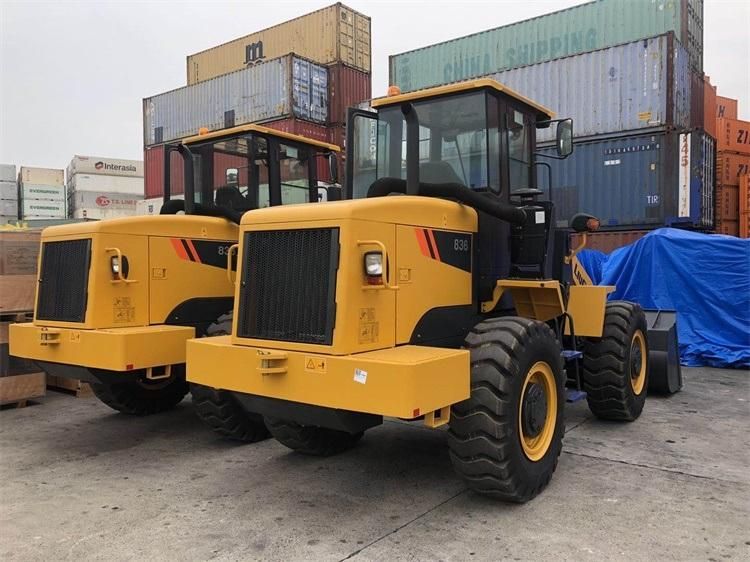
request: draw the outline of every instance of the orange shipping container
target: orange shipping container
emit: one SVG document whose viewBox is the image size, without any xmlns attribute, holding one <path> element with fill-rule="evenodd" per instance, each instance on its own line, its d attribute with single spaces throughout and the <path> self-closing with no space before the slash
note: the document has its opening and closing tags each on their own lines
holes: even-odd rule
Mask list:
<svg viewBox="0 0 750 562">
<path fill-rule="evenodd" d="M 716 200 L 715 198 L 716 211 L 715 216 L 717 221 L 726 221 L 724 220 L 736 221 L 739 215 L 739 187 L 735 185 L 717 185 L 716 190 Z"/>
<path fill-rule="evenodd" d="M 709 76 L 704 76 L 703 100 L 704 114 L 704 130 L 711 136 L 715 138 L 716 136 L 716 120 L 711 116 L 715 114 L 717 102 L 716 87 L 711 85 Z"/>
<path fill-rule="evenodd" d="M 720 220 L 717 219 L 715 229 L 715 233 L 733 236 L 739 236 L 739 222 L 737 219 L 733 220 L 728 219 Z"/>
<path fill-rule="evenodd" d="M 716 115 L 717 119 L 723 118 L 730 119 L 738 119 L 738 100 L 716 95 Z"/>
<path fill-rule="evenodd" d="M 740 178 L 739 187 L 739 236 L 743 238 L 750 238 L 750 174 L 745 174 Z"/>
<path fill-rule="evenodd" d="M 338 3 L 291 20 L 191 55 L 187 56 L 187 84 L 190 85 L 245 68 L 260 61 L 293 53 L 321 64 L 340 62 L 369 73 L 371 66 L 371 18 Z"/>
<path fill-rule="evenodd" d="M 717 131 L 716 138 L 718 151 L 727 151 L 750 155 L 750 122 L 733 119 L 717 119 Z"/>
<path fill-rule="evenodd" d="M 716 183 L 720 185 L 739 185 L 740 178 L 742 175 L 750 173 L 750 155 L 746 155 L 723 152 L 718 154 L 717 161 Z"/>
</svg>

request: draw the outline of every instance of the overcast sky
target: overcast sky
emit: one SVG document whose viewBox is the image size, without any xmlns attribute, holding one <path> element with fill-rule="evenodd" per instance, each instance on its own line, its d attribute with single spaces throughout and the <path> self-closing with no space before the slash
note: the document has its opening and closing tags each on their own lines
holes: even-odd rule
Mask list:
<svg viewBox="0 0 750 562">
<path fill-rule="evenodd" d="M 285 1 L 119 1 L 53 2 L 0 0 L 0 163 L 64 168 L 74 154 L 142 159 L 142 98 L 185 85 L 186 55 L 281 22 L 333 3 L 333 0 Z M 345 4 L 372 17 L 374 95 L 386 93 L 388 55 L 529 18 L 584 2 L 572 0 L 418 1 L 347 0 Z M 722 95 L 740 99 L 740 117 L 750 121 L 750 2 L 746 0 L 705 0 L 705 70 Z"/>
</svg>

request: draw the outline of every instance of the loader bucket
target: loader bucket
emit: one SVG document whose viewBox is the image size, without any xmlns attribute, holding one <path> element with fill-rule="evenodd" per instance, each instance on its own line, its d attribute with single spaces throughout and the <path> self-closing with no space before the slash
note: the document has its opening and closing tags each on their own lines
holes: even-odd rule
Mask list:
<svg viewBox="0 0 750 562">
<path fill-rule="evenodd" d="M 645 310 L 648 330 L 647 337 L 649 348 L 649 379 L 648 390 L 653 393 L 666 394 L 672 394 L 681 390 L 683 383 L 679 358 L 676 316 L 676 312 L 672 310 Z"/>
</svg>

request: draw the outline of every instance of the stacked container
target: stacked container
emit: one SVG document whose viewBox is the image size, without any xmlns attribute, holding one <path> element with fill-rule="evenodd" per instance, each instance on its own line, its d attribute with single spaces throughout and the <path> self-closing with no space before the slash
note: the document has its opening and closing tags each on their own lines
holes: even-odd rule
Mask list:
<svg viewBox="0 0 750 562">
<path fill-rule="evenodd" d="M 0 164 L 0 225 L 18 220 L 18 190 L 16 170 L 16 166 L 9 164 Z"/>
<path fill-rule="evenodd" d="M 23 220 L 36 220 L 63 219 L 67 217 L 66 200 L 66 190 L 64 180 L 64 171 L 60 169 L 39 168 L 21 166 L 18 176 L 18 217 Z"/>
<path fill-rule="evenodd" d="M 747 224 L 740 224 L 740 218 L 747 222 L 747 214 L 741 215 L 740 207 L 745 208 L 746 193 L 741 194 L 741 186 L 745 186 L 750 169 L 750 122 L 738 120 L 738 101 L 716 95 L 715 122 L 718 154 L 717 161 L 716 214 L 716 232 L 729 235 L 747 237 Z"/>
<path fill-rule="evenodd" d="M 212 131 L 250 123 L 261 123 L 265 126 L 327 142 L 342 143 L 347 107 L 371 96 L 370 66 L 371 62 L 370 18 L 339 3 L 187 57 L 187 85 L 143 100 L 145 185 L 146 198 L 160 197 L 163 193 L 164 144 L 197 134 L 204 127 Z M 182 165 L 176 155 L 171 162 L 172 195 L 182 191 Z"/>
<path fill-rule="evenodd" d="M 77 219 L 91 219 L 96 220 L 135 215 L 137 202 L 143 198 L 144 185 L 143 174 L 143 162 L 139 161 L 75 155 L 67 168 L 68 201 L 71 217 Z"/>
</svg>

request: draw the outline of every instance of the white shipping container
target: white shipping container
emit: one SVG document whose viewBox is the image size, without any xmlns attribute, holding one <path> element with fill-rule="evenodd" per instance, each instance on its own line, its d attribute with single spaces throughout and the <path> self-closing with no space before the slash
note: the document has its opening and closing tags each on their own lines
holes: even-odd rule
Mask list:
<svg viewBox="0 0 750 562">
<path fill-rule="evenodd" d="M 21 183 L 25 183 L 49 185 L 55 185 L 60 186 L 64 185 L 64 171 L 61 169 L 54 169 L 30 167 L 21 166 L 18 181 Z"/>
<path fill-rule="evenodd" d="M 17 177 L 16 166 L 12 164 L 0 164 L 0 182 L 17 182 Z"/>
<path fill-rule="evenodd" d="M 21 185 L 20 195 L 22 200 L 29 199 L 49 200 L 56 201 L 65 201 L 66 197 L 66 190 L 64 186 L 25 183 Z"/>
<path fill-rule="evenodd" d="M 70 198 L 70 209 L 73 211 L 84 209 L 114 210 L 127 212 L 132 215 L 136 213 L 137 205 L 138 201 L 142 200 L 143 196 L 118 193 L 104 192 L 73 192 Z"/>
<path fill-rule="evenodd" d="M 0 181 L 0 199 L 7 200 L 18 200 L 18 187 L 16 181 Z"/>
<path fill-rule="evenodd" d="M 83 220 L 100 220 L 118 218 L 131 217 L 135 215 L 135 210 L 123 210 L 92 207 L 76 209 L 72 214 L 72 218 Z"/>
<path fill-rule="evenodd" d="M 131 177 L 104 175 L 91 175 L 78 173 L 69 178 L 68 188 L 70 192 L 108 192 L 132 195 L 139 195 L 142 199 L 144 192 L 144 182 L 143 177 Z"/>
<path fill-rule="evenodd" d="M 33 199 L 24 199 L 21 204 L 22 215 L 24 219 L 37 218 L 66 218 L 66 201 L 56 201 Z"/>
<path fill-rule="evenodd" d="M 86 174 L 118 176 L 135 177 L 143 177 L 143 160 L 137 160 L 106 158 L 94 156 L 89 156 L 75 155 L 68 166 L 67 171 L 68 182 L 70 182 L 71 177 L 77 174 Z"/>
<path fill-rule="evenodd" d="M 163 197 L 156 197 L 154 198 L 144 199 L 137 202 L 136 207 L 136 215 L 159 215 L 163 202 Z M 183 195 L 176 195 L 171 197 L 171 199 L 183 199 Z"/>
<path fill-rule="evenodd" d="M 0 215 L 10 217 L 17 218 L 18 214 L 18 200 L 0 199 Z"/>
<path fill-rule="evenodd" d="M 147 98 L 143 100 L 144 147 L 198 134 L 200 128 L 205 127 L 212 131 L 244 124 L 276 120 L 292 116 L 312 122 L 325 123 L 328 118 L 328 68 L 291 55 L 261 62 L 247 68 Z"/>
</svg>

